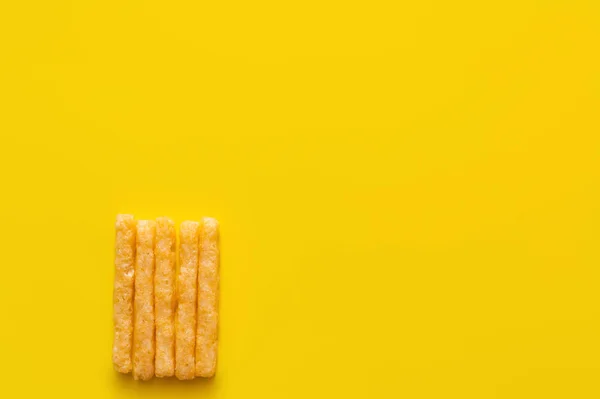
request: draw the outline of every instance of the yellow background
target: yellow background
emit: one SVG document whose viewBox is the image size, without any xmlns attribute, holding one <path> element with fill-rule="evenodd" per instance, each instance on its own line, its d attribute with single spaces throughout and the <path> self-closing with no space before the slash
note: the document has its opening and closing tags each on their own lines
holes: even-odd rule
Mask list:
<svg viewBox="0 0 600 399">
<path fill-rule="evenodd" d="M 2 180 L 0 372 L 2 397 L 18 398 L 262 398 L 600 398 L 599 226 L 600 222 L 600 6 L 598 1 L 299 1 L 54 1 L 4 1 L 0 7 L 0 164 Z M 119 212 L 130 212 L 143 219 L 167 214 L 178 221 L 212 215 L 222 222 L 221 359 L 216 380 L 185 383 L 157 380 L 144 384 L 114 374 L 111 363 L 114 217 Z"/>
</svg>

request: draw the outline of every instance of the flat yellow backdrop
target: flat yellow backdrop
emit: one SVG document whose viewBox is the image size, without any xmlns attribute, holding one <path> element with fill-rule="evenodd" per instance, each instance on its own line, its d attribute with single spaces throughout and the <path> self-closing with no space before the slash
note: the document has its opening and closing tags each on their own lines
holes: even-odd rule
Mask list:
<svg viewBox="0 0 600 399">
<path fill-rule="evenodd" d="M 597 0 L 423 1 L 54 1 L 4 1 L 0 7 L 0 160 L 2 199 L 0 301 L 0 396 L 8 398 L 477 398 L 599 398 L 600 390 L 600 4 Z M 222 222 L 221 346 L 217 378 L 211 381 L 138 383 L 114 373 L 111 362 L 114 216 L 119 212 L 134 213 L 139 219 L 167 215 L 179 222 L 209 214 Z"/>
</svg>

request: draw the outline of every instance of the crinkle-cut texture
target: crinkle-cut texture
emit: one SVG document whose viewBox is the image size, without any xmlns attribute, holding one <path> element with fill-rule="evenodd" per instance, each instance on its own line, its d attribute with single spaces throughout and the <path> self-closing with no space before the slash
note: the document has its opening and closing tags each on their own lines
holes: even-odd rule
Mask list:
<svg viewBox="0 0 600 399">
<path fill-rule="evenodd" d="M 135 246 L 136 242 L 136 225 L 133 215 L 119 214 L 116 218 L 115 231 L 115 267 L 113 301 L 113 316 L 114 330 L 113 353 L 113 362 L 115 370 L 122 373 L 130 373 L 132 368 L 133 311 Z"/>
<path fill-rule="evenodd" d="M 198 287 L 197 327 L 196 344 L 196 376 L 205 377 L 213 377 L 216 370 L 218 342 L 218 308 L 219 286 L 219 226 L 217 220 L 210 218 L 203 218 L 200 229 L 199 254 Z"/>
<path fill-rule="evenodd" d="M 180 265 L 177 280 L 177 304 L 176 327 L 176 368 L 175 373 L 178 379 L 183 380 L 193 379 L 195 375 L 195 348 L 196 314 L 197 278 L 198 266 L 198 254 L 199 222 L 185 221 L 180 224 Z"/>
<path fill-rule="evenodd" d="M 174 325 L 175 283 L 176 244 L 175 227 L 174 223 L 171 219 L 164 217 L 159 217 L 156 221 L 155 270 L 154 282 L 156 351 L 155 356 L 155 376 L 160 377 L 174 376 L 174 346 L 175 342 Z"/>
<path fill-rule="evenodd" d="M 156 227 L 154 221 L 140 220 L 137 224 L 137 233 L 135 275 L 134 316 L 133 379 L 148 380 L 154 376 L 154 358 L 155 352 L 154 329 L 154 271 L 155 263 L 154 250 Z"/>
</svg>

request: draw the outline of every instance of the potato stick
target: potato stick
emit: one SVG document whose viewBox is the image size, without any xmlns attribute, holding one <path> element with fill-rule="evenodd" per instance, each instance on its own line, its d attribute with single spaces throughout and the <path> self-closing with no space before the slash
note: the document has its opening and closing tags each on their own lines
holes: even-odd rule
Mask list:
<svg viewBox="0 0 600 399">
<path fill-rule="evenodd" d="M 180 225 L 180 266 L 177 281 L 177 295 L 176 336 L 176 368 L 175 373 L 178 379 L 185 380 L 195 378 L 195 356 L 196 306 L 198 259 L 198 244 L 199 222 L 187 221 Z"/>
<path fill-rule="evenodd" d="M 213 377 L 216 370 L 218 339 L 218 306 L 219 284 L 219 226 L 217 220 L 210 218 L 203 218 L 200 227 L 199 256 L 198 283 L 197 333 L 196 338 L 196 376 L 205 377 Z"/>
<path fill-rule="evenodd" d="M 156 227 L 154 221 L 142 220 L 137 222 L 137 236 L 135 270 L 134 320 L 133 372 L 134 379 L 147 380 L 154 376 L 154 362 L 155 350 L 154 333 L 155 329 L 154 322 L 154 269 L 155 265 L 154 250 Z"/>
<path fill-rule="evenodd" d="M 115 252 L 115 268 L 113 302 L 114 339 L 113 346 L 113 363 L 116 370 L 122 373 L 129 373 L 132 369 L 132 353 L 133 321 L 134 275 L 136 232 L 135 221 L 133 215 L 117 215 L 116 221 Z"/>
<path fill-rule="evenodd" d="M 174 337 L 175 271 L 175 246 L 176 240 L 174 223 L 170 218 L 161 217 L 156 219 L 155 271 L 154 284 L 156 340 L 155 373 L 156 377 L 163 377 L 174 376 Z"/>
</svg>

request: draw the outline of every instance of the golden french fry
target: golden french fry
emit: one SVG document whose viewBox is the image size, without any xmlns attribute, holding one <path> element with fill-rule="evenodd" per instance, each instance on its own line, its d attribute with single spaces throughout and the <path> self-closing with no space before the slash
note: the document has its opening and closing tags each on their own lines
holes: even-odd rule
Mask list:
<svg viewBox="0 0 600 399">
<path fill-rule="evenodd" d="M 115 254 L 115 269 L 113 299 L 113 315 L 114 331 L 113 354 L 113 363 L 116 370 L 122 373 L 129 373 L 132 369 L 132 355 L 133 317 L 134 277 L 135 248 L 136 244 L 136 225 L 133 215 L 119 214 L 116 219 Z"/>
<path fill-rule="evenodd" d="M 195 378 L 195 347 L 196 313 L 197 280 L 198 264 L 198 245 L 199 223 L 192 221 L 181 222 L 180 231 L 180 265 L 177 280 L 177 296 L 176 333 L 176 362 L 175 373 L 178 379 L 185 380 Z"/>
<path fill-rule="evenodd" d="M 137 224 L 137 236 L 136 251 L 135 274 L 134 316 L 133 359 L 133 379 L 148 380 L 154 376 L 154 360 L 155 352 L 154 329 L 154 273 L 155 263 L 154 250 L 156 227 L 156 222 L 148 220 L 139 220 Z"/>
<path fill-rule="evenodd" d="M 196 376 L 205 377 L 213 377 L 216 370 L 218 342 L 218 306 L 219 284 L 219 265 L 220 261 L 219 246 L 219 226 L 217 220 L 212 218 L 203 218 L 200 227 L 199 252 L 198 289 L 197 325 L 196 340 Z"/>
<path fill-rule="evenodd" d="M 154 283 L 156 342 L 155 365 L 155 376 L 160 377 L 174 376 L 174 349 L 175 337 L 174 330 L 175 278 L 175 249 L 176 241 L 174 221 L 164 216 L 156 219 L 155 272 Z"/>
</svg>

